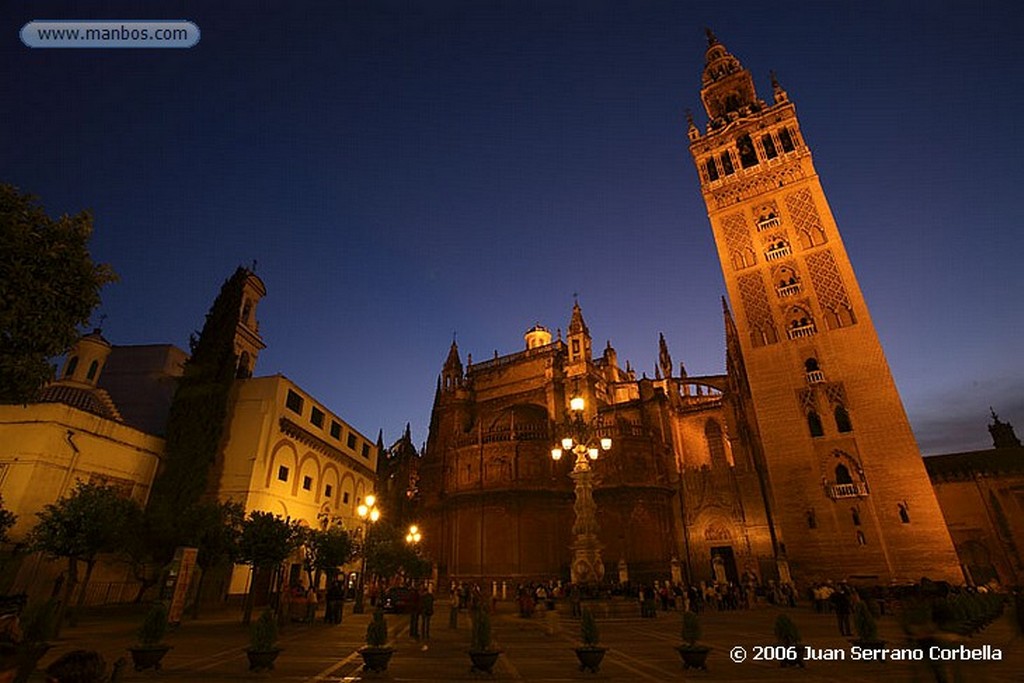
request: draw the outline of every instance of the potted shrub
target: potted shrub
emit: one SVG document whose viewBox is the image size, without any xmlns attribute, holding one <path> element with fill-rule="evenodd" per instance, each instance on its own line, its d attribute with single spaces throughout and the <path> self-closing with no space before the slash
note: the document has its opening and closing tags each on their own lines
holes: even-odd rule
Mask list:
<svg viewBox="0 0 1024 683">
<path fill-rule="evenodd" d="M 788 615 L 783 613 L 777 616 L 774 627 L 774 633 L 777 643 L 786 648 L 787 656 L 780 660 L 780 666 L 785 667 L 797 666 L 804 667 L 803 654 L 803 648 L 800 643 L 801 637 L 796 625 Z"/>
<path fill-rule="evenodd" d="M 172 647 L 162 642 L 168 627 L 167 619 L 168 615 L 166 606 L 161 602 L 156 602 L 146 615 L 137 633 L 139 641 L 135 647 L 129 648 L 132 658 L 135 670 L 140 671 L 150 668 L 160 670 L 162 659 Z"/>
<path fill-rule="evenodd" d="M 575 651 L 580 663 L 580 671 L 589 671 L 596 674 L 607 649 L 599 645 L 599 633 L 596 621 L 590 608 L 585 608 L 582 613 L 581 622 L 581 644 Z"/>
<path fill-rule="evenodd" d="M 364 661 L 363 670 L 367 672 L 381 673 L 387 670 L 388 664 L 394 652 L 393 648 L 387 646 L 388 638 L 388 629 L 386 620 L 382 609 L 377 609 L 374 613 L 371 621 L 367 627 L 365 640 L 366 645 L 358 650 Z"/>
<path fill-rule="evenodd" d="M 857 635 L 857 639 L 851 640 L 852 643 L 863 648 L 873 649 L 877 650 L 884 649 L 886 641 L 879 639 L 877 625 L 875 619 L 867 605 L 863 601 L 858 602 L 854 610 L 854 629 Z"/>
<path fill-rule="evenodd" d="M 277 644 L 278 633 L 277 618 L 273 611 L 268 609 L 263 612 L 259 618 L 252 626 L 250 630 L 250 647 L 246 650 L 249 662 L 249 670 L 254 671 L 273 670 L 274 662 L 282 650 Z"/>
<path fill-rule="evenodd" d="M 698 615 L 688 611 L 683 614 L 681 636 L 685 644 L 677 648 L 683 660 L 684 669 L 692 669 L 707 670 L 706 661 L 711 648 L 707 646 L 698 645 L 698 641 L 702 635 Z"/>
<path fill-rule="evenodd" d="M 490 675 L 502 650 L 493 647 L 489 612 L 482 608 L 474 611 L 472 615 L 471 638 L 470 649 L 468 653 L 472 663 L 470 672 L 480 672 Z"/>
</svg>

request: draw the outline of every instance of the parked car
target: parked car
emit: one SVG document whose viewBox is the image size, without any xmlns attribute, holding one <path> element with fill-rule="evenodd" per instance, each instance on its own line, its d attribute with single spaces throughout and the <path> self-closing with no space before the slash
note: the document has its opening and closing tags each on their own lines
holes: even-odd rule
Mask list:
<svg viewBox="0 0 1024 683">
<path fill-rule="evenodd" d="M 390 588 L 384 593 L 383 606 L 385 612 L 394 613 L 407 613 L 411 611 L 414 599 L 413 595 L 416 591 L 411 588 L 398 586 Z"/>
</svg>

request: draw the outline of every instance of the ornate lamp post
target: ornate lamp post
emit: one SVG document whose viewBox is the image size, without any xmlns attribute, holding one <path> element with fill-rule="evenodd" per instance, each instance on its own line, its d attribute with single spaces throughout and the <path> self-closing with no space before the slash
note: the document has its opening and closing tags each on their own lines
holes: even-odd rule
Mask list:
<svg viewBox="0 0 1024 683">
<path fill-rule="evenodd" d="M 584 419 L 585 403 L 583 397 L 573 397 L 570 401 L 571 414 L 564 426 L 560 445 L 551 449 L 551 458 L 557 462 L 566 451 L 576 457 L 571 476 L 575 486 L 575 522 L 573 528 L 575 539 L 572 545 L 573 555 L 571 567 L 571 581 L 577 584 L 598 584 L 604 576 L 604 565 L 601 556 L 601 545 L 596 537 L 599 530 L 596 518 L 596 505 L 593 499 L 594 474 L 590 461 L 596 461 L 602 451 L 609 451 L 613 443 L 609 437 L 599 437 L 595 418 L 589 422 Z"/>
<path fill-rule="evenodd" d="M 417 525 L 411 525 L 405 538 L 407 543 L 414 546 L 419 543 L 422 537 Z"/>
<path fill-rule="evenodd" d="M 364 579 L 366 571 L 366 545 L 368 534 L 368 526 L 380 519 L 380 511 L 375 505 L 376 497 L 371 494 L 366 496 L 364 503 L 357 506 L 357 514 L 363 523 L 361 528 L 363 543 L 361 565 L 355 603 L 352 613 L 359 614 L 364 613 Z"/>
</svg>

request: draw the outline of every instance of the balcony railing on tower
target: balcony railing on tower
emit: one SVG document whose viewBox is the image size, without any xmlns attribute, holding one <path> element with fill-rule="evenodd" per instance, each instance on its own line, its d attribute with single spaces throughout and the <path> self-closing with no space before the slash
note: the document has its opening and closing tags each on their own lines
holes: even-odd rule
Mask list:
<svg viewBox="0 0 1024 683">
<path fill-rule="evenodd" d="M 831 483 L 826 486 L 826 492 L 830 498 L 834 500 L 848 498 L 856 498 L 868 496 L 868 490 L 867 485 L 863 482 L 855 482 L 853 483 Z"/>
<path fill-rule="evenodd" d="M 776 290 L 779 297 L 785 297 L 795 295 L 801 291 L 801 285 L 797 282 L 786 285 L 777 287 Z"/>
<path fill-rule="evenodd" d="M 757 220 L 757 227 L 759 232 L 765 230 L 780 226 L 780 222 L 779 218 L 774 216 Z"/>
<path fill-rule="evenodd" d="M 790 340 L 794 339 L 811 336 L 816 333 L 816 327 L 814 322 L 807 323 L 793 326 L 787 329 L 787 334 Z"/>
<path fill-rule="evenodd" d="M 791 250 L 788 244 L 782 244 L 768 249 L 765 253 L 766 260 L 773 261 L 791 254 Z"/>
</svg>

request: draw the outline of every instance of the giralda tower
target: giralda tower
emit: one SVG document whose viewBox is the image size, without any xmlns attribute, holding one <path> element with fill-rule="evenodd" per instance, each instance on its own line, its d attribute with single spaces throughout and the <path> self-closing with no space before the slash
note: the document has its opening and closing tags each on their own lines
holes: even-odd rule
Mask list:
<svg viewBox="0 0 1024 683">
<path fill-rule="evenodd" d="M 866 305 L 797 120 L 794 106 L 772 75 L 772 104 L 759 100 L 750 74 L 709 31 L 701 98 L 709 120 L 704 134 L 689 120 L 688 135 L 723 272 L 762 447 L 754 450 L 773 523 L 776 553 L 796 578 L 806 581 L 847 578 L 884 582 L 927 578 L 962 581 L 957 557 Z"/>
</svg>

